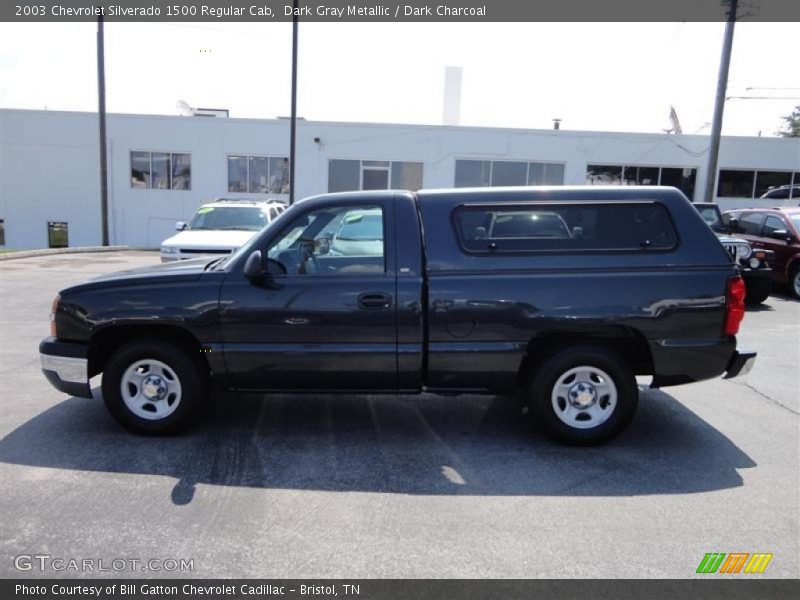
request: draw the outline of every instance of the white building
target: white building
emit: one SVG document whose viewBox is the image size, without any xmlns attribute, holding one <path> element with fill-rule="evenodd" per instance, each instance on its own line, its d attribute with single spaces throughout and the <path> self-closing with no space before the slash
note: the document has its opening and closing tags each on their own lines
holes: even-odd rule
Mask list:
<svg viewBox="0 0 800 600">
<path fill-rule="evenodd" d="M 298 121 L 296 199 L 334 190 L 535 184 L 658 183 L 682 187 L 690 198 L 702 201 L 709 136 L 433 126 Z M 107 117 L 110 244 L 154 248 L 174 232 L 175 221 L 188 220 L 202 202 L 218 197 L 287 197 L 289 128 L 288 119 L 269 120 L 113 114 Z M 69 246 L 99 245 L 101 238 L 98 118 L 92 113 L 0 109 L 0 215 L 5 245 L 10 248 L 37 248 L 60 244 L 67 236 Z M 758 197 L 768 188 L 793 182 L 800 185 L 800 139 L 724 137 L 721 144 L 716 199 L 724 208 L 764 204 Z M 770 206 L 800 202 L 800 200 L 768 200 Z"/>
</svg>

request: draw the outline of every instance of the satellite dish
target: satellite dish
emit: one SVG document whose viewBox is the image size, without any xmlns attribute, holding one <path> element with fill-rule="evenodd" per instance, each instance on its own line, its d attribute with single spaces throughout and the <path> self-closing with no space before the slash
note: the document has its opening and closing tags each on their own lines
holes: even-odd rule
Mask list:
<svg viewBox="0 0 800 600">
<path fill-rule="evenodd" d="M 176 108 L 181 116 L 193 116 L 193 110 L 187 102 L 183 100 L 179 100 L 176 104 Z"/>
<path fill-rule="evenodd" d="M 676 134 L 682 134 L 682 129 L 679 121 L 678 116 L 673 106 L 670 105 L 670 111 L 669 118 L 672 125 L 672 129 L 670 131 Z"/>
</svg>

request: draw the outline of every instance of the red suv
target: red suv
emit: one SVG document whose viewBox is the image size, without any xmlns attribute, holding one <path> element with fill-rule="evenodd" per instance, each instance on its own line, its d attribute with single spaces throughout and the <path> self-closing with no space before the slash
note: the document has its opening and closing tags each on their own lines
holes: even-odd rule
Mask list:
<svg viewBox="0 0 800 600">
<path fill-rule="evenodd" d="M 800 208 L 770 208 L 758 209 L 752 208 L 727 211 L 725 214 L 732 232 L 738 236 L 747 239 L 754 248 L 768 249 L 775 251 L 775 259 L 771 263 L 774 281 L 789 283 L 790 291 L 800 300 Z"/>
</svg>

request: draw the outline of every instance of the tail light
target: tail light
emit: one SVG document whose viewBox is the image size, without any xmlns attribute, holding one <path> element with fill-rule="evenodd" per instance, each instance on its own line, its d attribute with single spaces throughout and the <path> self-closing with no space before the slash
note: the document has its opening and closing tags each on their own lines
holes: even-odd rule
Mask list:
<svg viewBox="0 0 800 600">
<path fill-rule="evenodd" d="M 57 337 L 55 317 L 58 306 L 60 302 L 60 295 L 56 295 L 52 303 L 51 310 L 49 318 L 50 322 L 50 336 Z"/>
<path fill-rule="evenodd" d="M 727 336 L 732 336 L 737 334 L 745 313 L 745 298 L 746 290 L 743 278 L 736 276 L 728 279 L 727 283 L 726 298 L 726 308 L 723 333 Z"/>
</svg>

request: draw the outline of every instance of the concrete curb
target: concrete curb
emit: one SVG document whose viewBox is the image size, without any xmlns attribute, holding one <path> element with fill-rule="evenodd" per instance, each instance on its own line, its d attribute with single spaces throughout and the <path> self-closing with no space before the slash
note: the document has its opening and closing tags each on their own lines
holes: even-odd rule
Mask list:
<svg viewBox="0 0 800 600">
<path fill-rule="evenodd" d="M 111 252 L 117 251 L 132 250 L 127 246 L 93 246 L 91 247 L 75 247 L 48 249 L 41 249 L 13 252 L 0 254 L 0 261 L 59 254 L 88 253 Z"/>
</svg>

